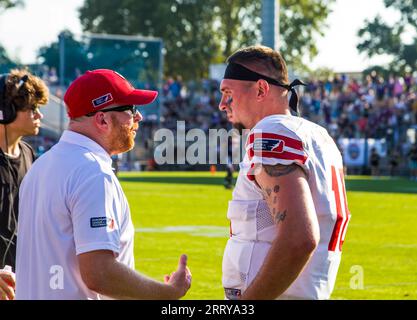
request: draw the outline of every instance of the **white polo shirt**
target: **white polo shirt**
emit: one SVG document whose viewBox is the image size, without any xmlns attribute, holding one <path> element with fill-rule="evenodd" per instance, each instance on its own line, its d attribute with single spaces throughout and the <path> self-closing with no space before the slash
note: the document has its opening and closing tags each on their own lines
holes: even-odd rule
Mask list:
<svg viewBox="0 0 417 320">
<path fill-rule="evenodd" d="M 77 255 L 96 250 L 112 250 L 118 261 L 134 269 L 133 243 L 134 237 L 134 229 L 131 219 L 128 203 L 119 182 L 111 169 L 111 159 L 107 152 L 97 143 L 85 136 L 71 131 L 65 131 L 58 143 L 35 162 L 21 184 L 20 191 L 16 273 L 16 299 L 99 299 L 103 297 L 87 288 L 81 277 Z"/>
</svg>

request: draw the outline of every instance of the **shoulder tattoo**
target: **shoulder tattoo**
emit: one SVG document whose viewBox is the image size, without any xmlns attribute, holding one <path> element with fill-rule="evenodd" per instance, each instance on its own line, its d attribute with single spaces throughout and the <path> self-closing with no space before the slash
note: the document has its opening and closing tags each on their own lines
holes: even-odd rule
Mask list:
<svg viewBox="0 0 417 320">
<path fill-rule="evenodd" d="M 295 164 L 290 164 L 292 165 L 272 165 L 274 166 L 268 165 L 263 165 L 264 168 L 266 173 L 270 176 L 273 177 L 278 177 L 286 175 L 296 170 L 299 166 Z"/>
</svg>

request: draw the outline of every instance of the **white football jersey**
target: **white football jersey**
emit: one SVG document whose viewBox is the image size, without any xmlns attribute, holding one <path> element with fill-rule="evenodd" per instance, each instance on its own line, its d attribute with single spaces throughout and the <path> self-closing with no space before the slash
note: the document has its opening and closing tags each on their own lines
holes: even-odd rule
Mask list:
<svg viewBox="0 0 417 320">
<path fill-rule="evenodd" d="M 275 165 L 289 165 L 295 163 L 304 169 L 307 175 L 320 229 L 320 241 L 316 249 L 303 271 L 279 299 L 328 299 L 333 290 L 341 257 L 341 251 L 350 215 L 347 204 L 343 173 L 343 164 L 341 155 L 336 145 L 325 129 L 305 119 L 288 115 L 273 115 L 260 120 L 250 132 L 246 145 L 246 154 L 240 165 L 239 175 L 228 210 L 227 216 L 231 223 L 231 235 L 226 246 L 223 259 L 223 285 L 228 299 L 238 298 L 253 280 L 261 267 L 272 243 L 277 234 L 277 230 L 262 192 L 255 182 L 252 170 L 256 164 Z"/>
</svg>

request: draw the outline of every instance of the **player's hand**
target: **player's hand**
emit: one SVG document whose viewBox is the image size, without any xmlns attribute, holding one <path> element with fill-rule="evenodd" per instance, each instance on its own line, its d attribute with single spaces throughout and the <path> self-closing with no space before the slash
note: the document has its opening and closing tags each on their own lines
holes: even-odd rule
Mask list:
<svg viewBox="0 0 417 320">
<path fill-rule="evenodd" d="M 166 284 L 173 286 L 179 299 L 184 296 L 189 289 L 191 285 L 191 281 L 192 277 L 191 273 L 187 265 L 187 256 L 183 254 L 180 257 L 177 270 L 169 276 L 165 274 L 164 280 Z"/>
<path fill-rule="evenodd" d="M 14 274 L 6 271 L 0 270 L 0 300 L 14 300 L 15 296 L 15 278 Z"/>
</svg>

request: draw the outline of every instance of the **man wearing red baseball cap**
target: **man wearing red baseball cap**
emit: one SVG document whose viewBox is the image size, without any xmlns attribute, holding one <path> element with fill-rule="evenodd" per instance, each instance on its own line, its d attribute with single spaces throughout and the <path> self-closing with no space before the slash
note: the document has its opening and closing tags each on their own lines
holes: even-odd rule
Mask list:
<svg viewBox="0 0 417 320">
<path fill-rule="evenodd" d="M 133 149 L 138 122 L 143 118 L 134 106 L 149 104 L 155 100 L 158 92 L 135 89 L 123 76 L 112 70 L 101 69 L 87 72 L 71 84 L 64 97 L 70 119 L 69 128 L 63 134 L 59 142 L 39 159 L 28 173 L 21 186 L 20 215 L 16 276 L 16 299 L 98 299 L 102 298 L 125 299 L 177 299 L 185 295 L 191 284 L 191 275 L 187 265 L 187 255 L 180 256 L 178 269 L 165 279 L 164 284 L 144 276 L 135 271 L 133 248 L 134 230 L 127 201 L 119 182 L 111 169 L 111 156 Z"/>
</svg>

